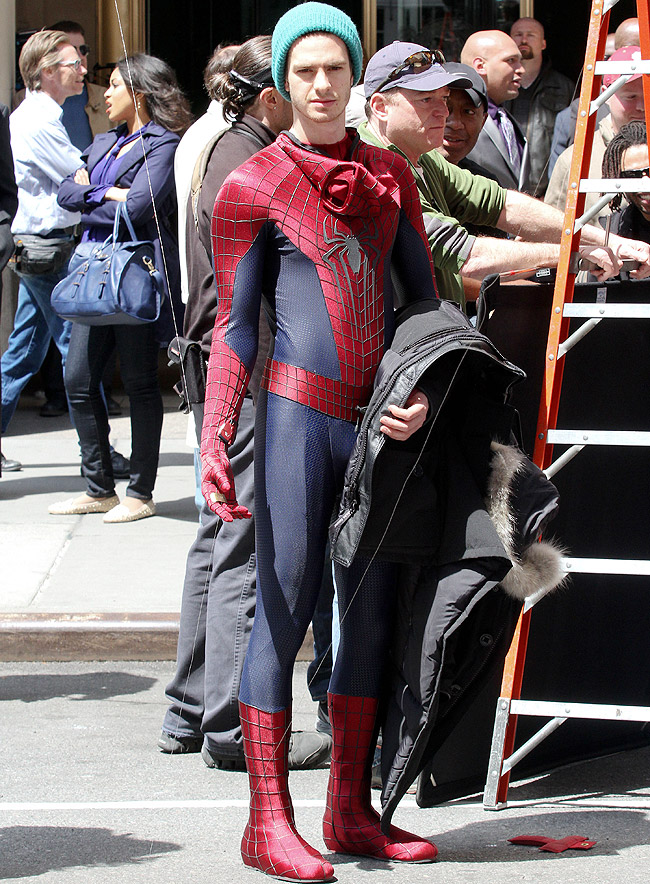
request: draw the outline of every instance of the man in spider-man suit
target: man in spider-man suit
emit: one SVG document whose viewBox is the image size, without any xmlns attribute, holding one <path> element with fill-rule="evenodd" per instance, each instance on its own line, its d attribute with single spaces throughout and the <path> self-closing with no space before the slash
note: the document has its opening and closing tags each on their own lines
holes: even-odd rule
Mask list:
<svg viewBox="0 0 650 884">
<path fill-rule="evenodd" d="M 297 5 L 280 19 L 273 34 L 273 75 L 278 90 L 293 103 L 293 128 L 230 175 L 218 196 L 213 219 L 213 252 L 219 301 L 210 357 L 202 443 L 203 492 L 211 508 L 226 521 L 250 516 L 237 502 L 227 450 L 235 435 L 239 409 L 257 353 L 258 318 L 262 301 L 275 329 L 275 346 L 264 373 L 255 429 L 255 478 L 258 603 L 240 689 L 240 714 L 251 793 L 249 821 L 241 844 L 244 864 L 287 880 L 322 881 L 333 877 L 333 867 L 297 833 L 287 782 L 287 749 L 291 726 L 291 683 L 293 664 L 317 601 L 329 521 L 355 439 L 355 422 L 369 399 L 376 370 L 394 332 L 394 303 L 430 299 L 433 310 L 438 304 L 417 191 L 407 164 L 398 154 L 363 144 L 343 126 L 351 84 L 360 78 L 362 52 L 356 28 L 343 12 L 319 2 Z M 394 600 L 393 566 L 357 557 L 350 569 L 336 569 L 342 637 L 328 697 L 333 736 L 332 762 L 323 830 L 325 844 L 331 851 L 413 862 L 432 861 L 438 852 L 432 843 L 393 827 L 386 836 L 370 803 L 370 767 L 375 739 L 375 719 Z M 384 433 L 394 440 L 405 440 L 424 424 L 428 407 L 426 396 L 416 389 L 404 407 L 382 417 Z"/>
</svg>

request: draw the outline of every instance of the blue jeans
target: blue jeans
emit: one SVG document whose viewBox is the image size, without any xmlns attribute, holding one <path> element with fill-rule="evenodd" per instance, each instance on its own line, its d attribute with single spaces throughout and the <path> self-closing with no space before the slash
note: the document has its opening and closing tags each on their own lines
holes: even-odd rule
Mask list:
<svg viewBox="0 0 650 884">
<path fill-rule="evenodd" d="M 12 333 L 9 338 L 8 347 L 1 360 L 2 386 L 2 434 L 6 431 L 17 406 L 21 391 L 33 375 L 39 370 L 48 350 L 50 339 L 54 341 L 61 354 L 63 366 L 65 367 L 72 324 L 61 319 L 51 308 L 50 298 L 53 288 L 66 274 L 66 268 L 55 273 L 38 275 L 20 275 L 17 306 Z"/>
<path fill-rule="evenodd" d="M 130 481 L 126 492 L 127 496 L 147 500 L 151 498 L 156 477 L 163 417 L 163 407 L 158 381 L 158 346 L 153 325 L 86 326 L 73 323 L 65 375 L 65 383 L 73 422 L 78 434 L 82 453 L 82 473 L 87 483 L 87 494 L 94 497 L 110 496 L 115 490 L 110 453 L 108 417 L 102 393 L 101 381 L 105 366 L 113 351 L 117 347 L 123 384 L 129 397 L 132 441 Z"/>
</svg>

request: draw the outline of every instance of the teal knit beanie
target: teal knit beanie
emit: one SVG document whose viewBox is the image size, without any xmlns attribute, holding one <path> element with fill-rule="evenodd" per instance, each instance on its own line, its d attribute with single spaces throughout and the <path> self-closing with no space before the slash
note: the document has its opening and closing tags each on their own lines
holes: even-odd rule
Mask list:
<svg viewBox="0 0 650 884">
<path fill-rule="evenodd" d="M 362 67 L 362 46 L 356 27 L 349 16 L 337 8 L 320 2 L 307 2 L 296 5 L 279 19 L 274 29 L 272 37 L 272 74 L 277 89 L 286 100 L 291 100 L 285 89 L 285 73 L 287 57 L 291 47 L 298 38 L 307 34 L 317 32 L 330 33 L 340 38 L 347 46 L 351 60 L 354 83 L 359 83 Z"/>
</svg>

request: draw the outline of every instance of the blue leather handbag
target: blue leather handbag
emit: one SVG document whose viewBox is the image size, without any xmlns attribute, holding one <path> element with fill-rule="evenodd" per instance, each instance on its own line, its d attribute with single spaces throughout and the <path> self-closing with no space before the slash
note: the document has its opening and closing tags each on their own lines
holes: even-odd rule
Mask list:
<svg viewBox="0 0 650 884">
<path fill-rule="evenodd" d="M 54 287 L 50 301 L 55 312 L 64 319 L 88 325 L 134 324 L 154 322 L 159 316 L 165 290 L 163 278 L 154 265 L 154 247 L 152 242 L 138 240 L 124 203 L 118 203 L 112 233 L 102 244 L 87 242 L 78 244 L 70 260 L 67 276 Z M 119 230 L 121 218 L 125 223 L 132 241 L 119 241 Z"/>
</svg>

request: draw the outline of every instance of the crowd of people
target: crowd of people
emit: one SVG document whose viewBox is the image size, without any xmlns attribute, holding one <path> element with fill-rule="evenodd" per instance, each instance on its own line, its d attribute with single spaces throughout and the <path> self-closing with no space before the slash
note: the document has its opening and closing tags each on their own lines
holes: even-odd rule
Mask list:
<svg viewBox="0 0 650 884">
<path fill-rule="evenodd" d="M 333 6 L 309 1 L 282 15 L 272 34 L 217 48 L 204 73 L 210 106 L 196 122 L 168 64 L 143 53 L 118 61 L 103 95 L 107 112 L 97 120 L 97 88 L 86 80 L 88 47 L 79 24 L 62 21 L 29 37 L 18 60 L 27 91 L 13 113 L 0 118 L 0 263 L 9 261 L 19 280 L 17 313 L 2 364 L 2 433 L 6 431 L 24 386 L 42 365 L 52 340 L 61 354 L 70 419 L 79 437 L 85 491 L 48 507 L 52 515 L 101 513 L 107 524 L 155 516 L 154 492 L 163 415 L 157 371 L 159 350 L 180 334 L 201 354 L 183 364 L 182 387 L 190 408 L 201 524 L 186 561 L 177 662 L 158 746 L 166 754 L 200 752 L 209 768 L 249 771 L 251 810 L 241 848 L 244 863 L 283 880 L 331 880 L 333 866 L 296 831 L 287 771 L 331 763 L 323 835 L 328 850 L 394 861 L 429 862 L 438 854 L 434 844 L 382 821 L 370 803 L 370 786 L 397 596 L 399 557 L 355 554 L 350 563 L 332 562 L 327 533 L 381 362 L 404 316 L 430 316 L 447 300 L 466 324 L 481 282 L 488 274 L 557 266 L 572 146 L 565 138 L 575 85 L 549 63 L 542 22 L 522 17 L 506 32 L 491 30 L 470 34 L 456 63 L 420 44 L 396 40 L 364 62 L 360 39 L 351 18 Z M 49 303 L 77 241 L 102 244 L 110 234 L 120 205 L 125 206 L 138 238 L 152 242 L 167 292 L 161 317 L 151 324 L 87 325 L 60 319 Z M 608 97 L 592 162 L 598 178 L 650 176 L 640 73 Z M 580 250 L 598 281 L 619 275 L 623 261 L 636 262 L 635 279 L 650 276 L 650 195 L 636 192 L 612 205 L 617 220 L 606 232 L 599 223 L 583 226 Z M 381 413 L 377 433 L 396 462 L 430 433 L 446 401 L 437 386 L 420 381 Z M 316 645 L 307 680 L 318 709 L 314 732 L 291 732 L 291 680 L 294 660 L 311 621 Z M 132 452 L 128 460 L 109 446 L 110 384 L 115 351 L 130 406 Z M 617 30 L 613 60 L 638 58 L 638 27 L 629 19 Z M 352 89 L 359 84 L 365 101 L 365 122 L 346 129 Z M 19 471 L 22 465 L 2 455 L 2 469 Z M 126 495 L 119 500 L 114 481 L 127 477 Z M 486 557 L 476 569 L 490 575 Z"/>
</svg>

